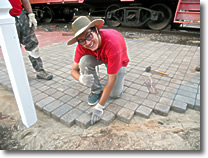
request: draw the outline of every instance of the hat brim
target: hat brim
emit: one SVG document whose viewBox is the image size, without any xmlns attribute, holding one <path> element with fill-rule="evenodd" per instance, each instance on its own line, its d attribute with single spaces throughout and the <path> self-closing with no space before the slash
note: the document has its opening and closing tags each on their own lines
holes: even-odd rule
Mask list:
<svg viewBox="0 0 208 158">
<path fill-rule="evenodd" d="M 81 29 L 75 34 L 73 38 L 70 39 L 67 43 L 67 45 L 71 45 L 77 42 L 77 37 L 81 34 L 86 30 L 90 28 L 91 27 L 95 26 L 99 29 L 103 26 L 104 22 L 104 20 L 102 19 L 96 19 L 94 20 L 85 27 Z"/>
</svg>

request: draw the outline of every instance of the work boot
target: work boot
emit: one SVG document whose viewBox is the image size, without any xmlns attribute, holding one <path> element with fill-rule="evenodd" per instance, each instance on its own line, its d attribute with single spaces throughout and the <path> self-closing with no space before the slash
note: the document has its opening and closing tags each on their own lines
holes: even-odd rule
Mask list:
<svg viewBox="0 0 208 158">
<path fill-rule="evenodd" d="M 28 56 L 31 62 L 33 67 L 37 73 L 36 77 L 39 79 L 51 80 L 53 77 L 53 75 L 50 75 L 44 70 L 43 65 L 42 59 L 40 57 L 36 58 L 33 57 L 29 55 L 30 56 Z"/>
<path fill-rule="evenodd" d="M 49 75 L 44 69 L 38 72 L 37 73 L 36 77 L 39 79 L 50 80 L 53 78 L 53 75 Z"/>
<path fill-rule="evenodd" d="M 200 71 L 200 65 L 195 68 L 196 71 Z"/>
</svg>

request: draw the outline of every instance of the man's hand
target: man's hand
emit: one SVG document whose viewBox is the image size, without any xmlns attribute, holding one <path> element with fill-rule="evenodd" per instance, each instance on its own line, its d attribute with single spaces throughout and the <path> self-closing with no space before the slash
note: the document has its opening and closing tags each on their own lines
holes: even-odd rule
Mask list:
<svg viewBox="0 0 208 158">
<path fill-rule="evenodd" d="M 29 21 L 29 27 L 32 27 L 32 24 L 34 26 L 34 30 L 38 29 L 37 28 L 37 20 L 35 18 L 35 14 L 34 13 L 30 13 L 29 15 L 28 13 Z"/>
<path fill-rule="evenodd" d="M 94 82 L 94 78 L 93 74 L 88 74 L 88 69 L 89 68 L 85 67 L 85 71 L 83 75 L 82 73 L 79 78 L 79 81 L 83 84 L 90 87 L 92 86 Z"/>
<path fill-rule="evenodd" d="M 92 125 L 101 119 L 101 118 L 103 114 L 103 110 L 104 106 L 103 106 L 98 103 L 95 107 L 92 108 L 91 124 Z"/>
</svg>

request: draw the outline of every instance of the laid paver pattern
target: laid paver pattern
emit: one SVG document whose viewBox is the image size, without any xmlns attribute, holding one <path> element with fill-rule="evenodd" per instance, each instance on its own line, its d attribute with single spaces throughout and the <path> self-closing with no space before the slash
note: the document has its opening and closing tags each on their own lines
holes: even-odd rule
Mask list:
<svg viewBox="0 0 208 158">
<path fill-rule="evenodd" d="M 118 119 L 126 123 L 130 123 L 131 119 L 136 115 L 146 118 L 149 118 L 153 112 L 160 115 L 167 116 L 170 110 L 181 113 L 185 113 L 188 108 L 194 109 L 200 111 L 200 72 L 192 72 L 193 69 L 200 64 L 200 47 L 176 44 L 149 41 L 145 40 L 130 39 L 126 39 L 130 61 L 127 69 L 127 73 L 125 79 L 124 91 L 122 97 L 118 99 L 113 99 L 109 98 L 105 106 L 104 114 L 100 122 L 108 126 L 114 119 Z M 35 74 L 29 61 L 27 52 L 23 54 L 26 69 L 34 101 L 36 108 L 42 111 L 53 118 L 70 127 L 75 124 L 76 124 L 82 128 L 88 128 L 90 125 L 90 114 L 92 107 L 87 104 L 87 99 L 91 89 L 74 80 L 70 74 L 70 71 L 73 61 L 74 52 L 76 44 L 67 47 L 66 43 L 58 43 L 40 49 L 45 68 L 54 75 L 54 79 L 50 81 L 39 80 L 35 78 Z M 0 58 L 0 84 L 10 90 L 12 90 L 4 60 Z M 157 94 L 150 94 L 144 82 L 148 77 L 152 77 L 154 83 L 159 93 Z M 101 82 L 104 86 L 107 80 L 105 65 L 100 65 L 100 76 Z M 153 69 L 169 73 L 168 76 L 159 74 L 152 72 L 147 72 L 143 71 L 150 65 Z"/>
</svg>

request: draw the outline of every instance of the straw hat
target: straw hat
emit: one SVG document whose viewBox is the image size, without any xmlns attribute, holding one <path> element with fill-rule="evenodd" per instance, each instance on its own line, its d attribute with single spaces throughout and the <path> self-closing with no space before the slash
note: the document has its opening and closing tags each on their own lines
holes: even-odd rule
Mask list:
<svg viewBox="0 0 208 158">
<path fill-rule="evenodd" d="M 70 45 L 75 43 L 76 41 L 77 43 L 77 39 L 76 38 L 86 30 L 90 28 L 91 27 L 95 26 L 99 29 L 101 28 L 104 23 L 104 20 L 102 19 L 96 19 L 92 21 L 91 21 L 85 16 L 81 16 L 77 18 L 72 24 L 72 29 L 74 33 L 74 37 L 69 40 L 67 44 Z"/>
</svg>

